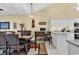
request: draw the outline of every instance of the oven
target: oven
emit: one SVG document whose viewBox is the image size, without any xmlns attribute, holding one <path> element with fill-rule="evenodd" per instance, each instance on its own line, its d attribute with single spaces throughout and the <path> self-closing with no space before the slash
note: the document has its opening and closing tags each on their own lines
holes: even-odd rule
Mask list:
<svg viewBox="0 0 79 59">
<path fill-rule="evenodd" d="M 75 39 L 79 39 L 79 23 L 74 23 L 74 37 Z"/>
<path fill-rule="evenodd" d="M 79 33 L 75 33 L 75 39 L 79 39 Z"/>
</svg>

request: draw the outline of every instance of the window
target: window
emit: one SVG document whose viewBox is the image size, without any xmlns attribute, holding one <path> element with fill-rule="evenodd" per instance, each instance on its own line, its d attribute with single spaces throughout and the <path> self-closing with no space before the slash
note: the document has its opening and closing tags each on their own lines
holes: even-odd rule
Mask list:
<svg viewBox="0 0 79 59">
<path fill-rule="evenodd" d="M 8 22 L 0 22 L 0 29 L 10 29 L 10 23 Z"/>
</svg>

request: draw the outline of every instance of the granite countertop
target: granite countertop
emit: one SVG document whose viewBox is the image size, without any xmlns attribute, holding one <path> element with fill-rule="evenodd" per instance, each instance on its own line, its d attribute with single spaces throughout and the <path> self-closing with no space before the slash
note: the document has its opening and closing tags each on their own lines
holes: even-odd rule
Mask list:
<svg viewBox="0 0 79 59">
<path fill-rule="evenodd" d="M 53 34 L 62 35 L 66 35 L 70 32 L 52 32 Z"/>
<path fill-rule="evenodd" d="M 68 42 L 78 47 L 79 47 L 79 40 L 75 39 L 76 40 L 67 40 L 67 42 Z"/>
</svg>

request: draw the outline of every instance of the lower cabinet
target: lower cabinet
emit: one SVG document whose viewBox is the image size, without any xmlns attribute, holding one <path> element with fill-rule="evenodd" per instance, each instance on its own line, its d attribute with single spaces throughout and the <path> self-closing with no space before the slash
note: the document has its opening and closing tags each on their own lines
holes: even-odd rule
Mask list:
<svg viewBox="0 0 79 59">
<path fill-rule="evenodd" d="M 56 48 L 56 50 L 62 52 L 64 54 L 68 54 L 68 44 L 66 40 L 68 39 L 68 38 L 67 34 L 61 33 L 56 33 L 58 34 L 54 33 L 53 32 L 53 36 L 52 40 L 54 48 Z"/>
<path fill-rule="evenodd" d="M 57 48 L 57 42 L 56 35 L 55 34 L 51 35 L 53 36 L 52 39 L 52 44 L 54 48 Z"/>
</svg>

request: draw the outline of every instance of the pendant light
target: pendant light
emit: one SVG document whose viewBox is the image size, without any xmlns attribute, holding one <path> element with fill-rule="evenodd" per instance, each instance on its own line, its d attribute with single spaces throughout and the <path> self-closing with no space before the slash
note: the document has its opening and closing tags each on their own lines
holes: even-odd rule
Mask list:
<svg viewBox="0 0 79 59">
<path fill-rule="evenodd" d="M 31 7 L 31 13 L 30 17 L 32 20 L 32 28 L 35 28 L 35 22 L 33 14 L 33 3 L 30 3 Z"/>
<path fill-rule="evenodd" d="M 34 4 L 30 3 L 31 7 L 31 13 L 30 17 L 33 18 L 33 5 Z"/>
</svg>

